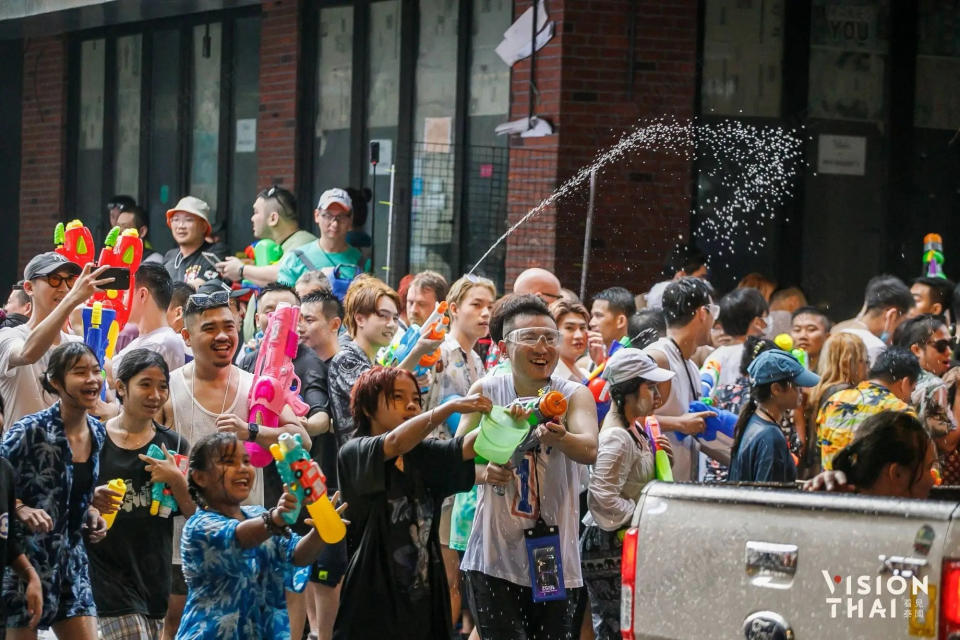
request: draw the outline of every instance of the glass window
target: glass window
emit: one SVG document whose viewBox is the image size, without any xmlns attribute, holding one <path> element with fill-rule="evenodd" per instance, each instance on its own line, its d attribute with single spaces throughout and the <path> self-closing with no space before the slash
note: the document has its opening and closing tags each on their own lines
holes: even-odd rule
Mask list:
<svg viewBox="0 0 960 640">
<path fill-rule="evenodd" d="M 322 8 L 319 13 L 318 71 L 317 75 L 318 99 L 314 144 L 315 154 L 314 194 L 319 198 L 319 194 L 332 187 L 345 187 L 349 185 L 350 175 L 351 137 L 351 98 L 352 94 L 354 10 L 352 6 Z M 315 202 L 310 204 L 311 209 L 315 206 Z"/>
<path fill-rule="evenodd" d="M 74 215 L 82 220 L 91 230 L 96 243 L 100 243 L 105 233 L 105 196 L 103 192 L 103 177 L 105 53 L 105 41 L 101 39 L 83 41 L 81 47 L 80 84 L 77 155 L 76 160 L 76 191 Z"/>
<path fill-rule="evenodd" d="M 222 33 L 220 22 L 204 25 L 196 25 L 193 30 L 192 152 L 191 157 L 189 194 L 204 200 L 210 207 L 214 229 L 221 218 L 218 213 L 218 165 L 219 155 Z"/>
<path fill-rule="evenodd" d="M 140 182 L 140 132 L 141 110 L 141 34 L 117 38 L 116 51 L 117 85 L 117 97 L 115 129 L 114 193 L 131 195 L 135 200 L 139 200 Z"/>
<path fill-rule="evenodd" d="M 233 121 L 231 125 L 234 133 L 230 177 L 231 183 L 230 214 L 227 221 L 227 238 L 232 249 L 237 250 L 253 242 L 252 227 L 250 219 L 253 200 L 258 191 L 257 178 L 258 165 L 257 156 L 257 118 L 259 111 L 259 71 L 260 21 L 259 17 L 238 18 L 235 23 L 232 68 L 232 85 Z"/>
<path fill-rule="evenodd" d="M 380 161 L 373 176 L 373 167 L 368 162 L 369 158 L 364 157 L 365 175 L 365 186 L 375 189 L 372 200 L 373 207 L 369 207 L 368 225 L 372 230 L 376 273 L 380 273 L 385 264 L 387 251 L 387 225 L 389 205 L 383 203 L 389 201 L 390 167 L 395 161 L 399 117 L 400 77 L 401 7 L 399 0 L 389 0 L 382 2 L 374 2 L 370 6 L 369 57 L 369 75 L 367 97 L 367 140 L 380 142 Z"/>
<path fill-rule="evenodd" d="M 813 0 L 811 23 L 811 48 L 809 70 L 809 97 L 808 112 L 810 117 L 843 120 L 878 121 L 883 119 L 886 109 L 885 89 L 884 84 L 889 45 L 890 0 Z"/>
<path fill-rule="evenodd" d="M 919 10 L 914 123 L 916 127 L 955 130 L 960 126 L 960 29 L 960 7 L 956 3 L 931 0 L 921 0 Z"/>
<path fill-rule="evenodd" d="M 433 269 L 450 278 L 454 268 L 453 243 L 455 158 L 452 147 L 456 117 L 458 4 L 450 0 L 421 0 L 418 51 L 415 80 L 413 140 L 422 143 L 414 146 L 410 231 L 410 271 L 414 273 L 426 269 Z"/>
<path fill-rule="evenodd" d="M 151 103 L 149 129 L 150 136 L 147 204 L 151 231 L 149 235 L 153 246 L 159 251 L 165 251 L 175 246 L 166 224 L 166 211 L 173 206 L 181 196 L 180 165 L 180 102 L 182 98 L 180 76 L 181 57 L 180 33 L 177 29 L 158 30 L 152 34 L 151 75 Z"/>
<path fill-rule="evenodd" d="M 742 116 L 777 117 L 780 112 L 782 75 L 784 0 L 707 0 L 705 7 L 704 59 L 702 77 L 702 113 L 707 114 Z"/>
</svg>

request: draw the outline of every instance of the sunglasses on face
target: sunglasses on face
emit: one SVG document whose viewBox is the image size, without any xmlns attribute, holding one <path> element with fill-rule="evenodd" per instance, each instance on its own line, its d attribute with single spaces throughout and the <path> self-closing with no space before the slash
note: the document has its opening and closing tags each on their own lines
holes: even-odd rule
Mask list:
<svg viewBox="0 0 960 640">
<path fill-rule="evenodd" d="M 79 276 L 72 274 L 68 275 L 64 275 L 53 273 L 43 277 L 43 278 L 51 288 L 57 288 L 65 282 L 68 288 L 72 288 L 78 277 Z"/>
<path fill-rule="evenodd" d="M 942 339 L 931 342 L 926 343 L 940 353 L 946 353 L 956 347 L 956 342 L 952 339 Z"/>
</svg>

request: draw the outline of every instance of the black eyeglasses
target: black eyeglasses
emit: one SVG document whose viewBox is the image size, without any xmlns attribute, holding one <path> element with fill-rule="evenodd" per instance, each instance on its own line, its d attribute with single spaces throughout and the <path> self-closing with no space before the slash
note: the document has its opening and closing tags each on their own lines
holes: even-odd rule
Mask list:
<svg viewBox="0 0 960 640">
<path fill-rule="evenodd" d="M 206 309 L 214 307 L 221 306 L 228 304 L 229 298 L 229 291 L 218 291 L 210 294 L 199 293 L 189 296 L 188 300 L 188 304 L 194 308 L 199 309 Z"/>
</svg>

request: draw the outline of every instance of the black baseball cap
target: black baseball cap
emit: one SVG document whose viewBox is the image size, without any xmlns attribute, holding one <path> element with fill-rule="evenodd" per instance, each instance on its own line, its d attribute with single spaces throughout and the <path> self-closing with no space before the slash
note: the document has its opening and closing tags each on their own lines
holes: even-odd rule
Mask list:
<svg viewBox="0 0 960 640">
<path fill-rule="evenodd" d="M 52 251 L 40 254 L 31 259 L 26 266 L 24 270 L 24 280 L 31 280 L 39 277 L 43 277 L 60 270 L 65 270 L 76 275 L 80 274 L 82 270 L 80 266 L 58 253 Z"/>
</svg>

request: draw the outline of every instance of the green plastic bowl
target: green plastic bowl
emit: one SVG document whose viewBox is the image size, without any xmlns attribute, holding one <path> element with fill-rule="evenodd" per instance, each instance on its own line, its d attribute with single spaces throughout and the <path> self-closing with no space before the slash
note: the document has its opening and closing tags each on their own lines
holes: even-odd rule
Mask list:
<svg viewBox="0 0 960 640">
<path fill-rule="evenodd" d="M 515 450 L 524 441 L 529 431 L 530 427 L 526 422 L 514 420 L 506 408 L 499 406 L 494 406 L 489 414 L 485 415 L 480 422 L 480 432 L 474 444 L 474 449 L 479 456 L 497 464 L 504 464 L 509 461 Z"/>
</svg>

